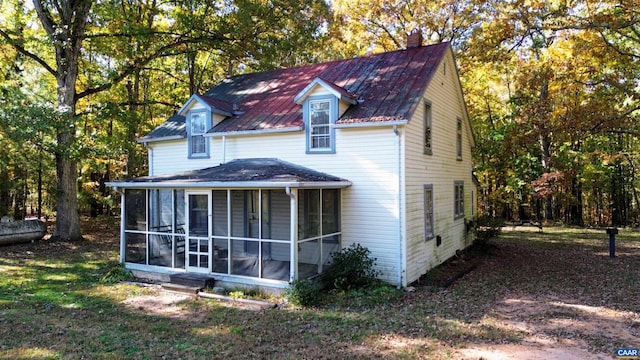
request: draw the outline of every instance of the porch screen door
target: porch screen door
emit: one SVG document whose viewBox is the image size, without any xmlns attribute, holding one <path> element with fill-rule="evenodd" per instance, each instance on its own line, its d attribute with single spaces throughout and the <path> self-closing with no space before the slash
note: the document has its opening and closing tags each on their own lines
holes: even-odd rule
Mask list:
<svg viewBox="0 0 640 360">
<path fill-rule="evenodd" d="M 187 196 L 187 238 L 187 269 L 191 271 L 202 272 L 211 272 L 211 238 L 210 234 L 211 224 L 211 212 L 210 208 L 211 198 L 211 193 L 201 192 L 197 193 L 188 193 Z"/>
</svg>

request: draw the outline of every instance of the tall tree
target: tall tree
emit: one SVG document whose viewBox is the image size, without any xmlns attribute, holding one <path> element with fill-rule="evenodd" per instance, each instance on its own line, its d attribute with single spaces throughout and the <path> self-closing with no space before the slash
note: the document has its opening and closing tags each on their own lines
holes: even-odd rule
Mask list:
<svg viewBox="0 0 640 360">
<path fill-rule="evenodd" d="M 77 162 L 70 150 L 75 146 L 76 128 L 75 124 L 76 112 L 76 86 L 79 69 L 78 65 L 89 14 L 93 1 L 89 0 L 62 0 L 54 1 L 34 0 L 34 6 L 43 27 L 47 33 L 55 52 L 55 67 L 51 66 L 38 57 L 32 57 L 40 63 L 56 78 L 57 86 L 57 110 L 60 120 L 57 127 L 56 173 L 57 185 L 56 226 L 52 237 L 64 240 L 76 240 L 81 238 L 81 234 L 78 210 L 77 193 Z"/>
</svg>

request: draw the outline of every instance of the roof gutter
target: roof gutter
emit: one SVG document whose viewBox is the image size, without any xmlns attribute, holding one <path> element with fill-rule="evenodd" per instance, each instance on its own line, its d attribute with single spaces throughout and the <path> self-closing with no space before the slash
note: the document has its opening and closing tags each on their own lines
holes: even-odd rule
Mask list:
<svg viewBox="0 0 640 360">
<path fill-rule="evenodd" d="M 186 138 L 186 136 L 182 135 L 174 135 L 170 136 L 161 137 L 149 138 L 142 138 L 137 140 L 137 143 L 146 144 L 152 142 L 157 142 L 175 140 L 180 140 Z"/>
<path fill-rule="evenodd" d="M 353 184 L 349 181 L 301 182 L 295 182 L 249 181 L 231 181 L 227 182 L 221 181 L 200 182 L 196 181 L 191 182 L 187 181 L 142 182 L 133 182 L 121 181 L 107 182 L 106 185 L 112 187 L 117 190 L 122 188 L 133 189 L 164 188 L 212 188 L 235 189 L 258 188 L 346 188 Z"/>
<path fill-rule="evenodd" d="M 337 123 L 332 126 L 335 128 L 360 128 L 381 127 L 386 127 L 391 126 L 395 127 L 399 125 L 404 125 L 408 124 L 408 120 L 395 120 L 397 121 L 374 122 L 367 122 L 345 123 Z"/>
<path fill-rule="evenodd" d="M 233 136 L 254 135 L 258 135 L 275 133 L 298 132 L 304 129 L 301 125 L 296 127 L 292 127 L 276 129 L 259 129 L 255 130 L 235 131 L 221 132 L 207 133 L 202 136 L 206 137 L 220 137 Z"/>
</svg>

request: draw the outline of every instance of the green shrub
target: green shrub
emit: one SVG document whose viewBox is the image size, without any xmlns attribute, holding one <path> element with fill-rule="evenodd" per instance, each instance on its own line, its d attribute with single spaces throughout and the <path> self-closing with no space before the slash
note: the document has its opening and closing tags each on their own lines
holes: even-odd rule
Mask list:
<svg viewBox="0 0 640 360">
<path fill-rule="evenodd" d="M 285 290 L 285 295 L 289 302 L 294 305 L 303 306 L 309 306 L 317 304 L 319 295 L 321 290 L 319 284 L 308 279 L 302 279 L 300 280 L 296 280 L 292 282 L 289 288 Z"/>
<path fill-rule="evenodd" d="M 133 273 L 130 270 L 126 269 L 122 263 L 118 263 L 111 268 L 101 279 L 101 283 L 116 283 L 121 281 L 132 280 L 134 277 Z"/>
<path fill-rule="evenodd" d="M 376 277 L 381 273 L 375 269 L 376 259 L 370 257 L 370 251 L 359 244 L 352 244 L 351 246 L 333 254 L 330 266 L 323 275 L 323 280 L 330 286 L 339 290 L 346 290 L 366 287 L 376 282 Z"/>
</svg>

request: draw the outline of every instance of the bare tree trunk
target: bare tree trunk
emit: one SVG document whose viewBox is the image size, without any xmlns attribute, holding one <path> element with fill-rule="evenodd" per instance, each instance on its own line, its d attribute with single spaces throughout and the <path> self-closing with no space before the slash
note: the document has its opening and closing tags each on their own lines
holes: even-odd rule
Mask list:
<svg viewBox="0 0 640 360">
<path fill-rule="evenodd" d="M 133 75 L 134 82 L 128 82 L 126 87 L 129 104 L 129 113 L 127 125 L 127 136 L 130 146 L 127 147 L 127 176 L 136 176 L 140 171 L 140 163 L 136 149 L 138 117 L 138 104 L 140 100 L 140 72 L 136 71 Z"/>
<path fill-rule="evenodd" d="M 11 199 L 9 190 L 10 188 L 10 182 L 9 173 L 6 171 L 1 171 L 0 174 L 0 216 L 5 216 L 9 211 Z"/>
<path fill-rule="evenodd" d="M 58 149 L 55 154 L 56 162 L 57 197 L 56 212 L 56 226 L 53 234 L 53 238 L 63 240 L 77 240 L 81 239 L 80 223 L 79 219 L 77 193 L 77 162 L 73 159 L 63 150 Z M 57 136 L 59 146 L 64 148 L 71 147 L 75 140 L 75 134 L 68 130 L 59 132 Z"/>
<path fill-rule="evenodd" d="M 14 190 L 13 213 L 13 218 L 16 220 L 21 220 L 25 218 L 26 214 L 26 190 L 27 174 L 25 165 L 19 161 L 14 161 L 14 171 L 15 181 Z"/>
<path fill-rule="evenodd" d="M 582 188 L 582 184 L 578 177 L 574 176 L 571 182 L 571 189 L 573 196 L 574 200 L 570 206 L 569 219 L 569 224 L 579 226 L 584 226 L 583 217 L 583 205 Z"/>
<path fill-rule="evenodd" d="M 41 219 L 42 215 L 42 191 L 43 193 L 42 184 L 42 151 L 39 151 L 38 161 L 37 184 L 37 215 L 38 219 Z"/>
<path fill-rule="evenodd" d="M 538 141 L 541 157 L 541 164 L 543 168 L 543 173 L 550 173 L 552 168 L 551 154 L 550 150 L 551 144 L 548 132 L 545 126 L 548 120 L 548 116 L 549 112 L 547 108 L 549 94 L 548 89 L 548 81 L 544 81 L 540 90 L 540 106 L 539 121 L 535 126 L 538 131 Z M 553 195 L 552 195 L 545 198 L 544 209 L 544 216 L 546 220 L 551 220 L 554 218 L 553 211 Z"/>
</svg>

